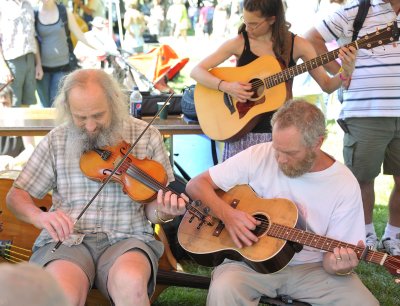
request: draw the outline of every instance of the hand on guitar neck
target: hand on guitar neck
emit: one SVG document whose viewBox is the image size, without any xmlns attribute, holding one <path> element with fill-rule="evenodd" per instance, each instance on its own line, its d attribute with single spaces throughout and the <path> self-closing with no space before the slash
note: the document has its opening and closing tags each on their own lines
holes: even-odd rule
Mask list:
<svg viewBox="0 0 400 306">
<path fill-rule="evenodd" d="M 295 228 L 298 218 L 298 213 L 296 205 L 287 199 L 264 199 L 257 197 L 252 189 L 246 185 L 239 185 L 226 192 L 219 191 L 220 198 L 232 206 L 248 214 L 260 222 L 252 232 L 259 240 L 255 243 L 241 248 L 237 247 L 230 234 L 225 228 L 225 224 L 220 220 L 214 217 L 212 222 L 208 224 L 204 223 L 200 224 L 196 221 L 197 215 L 193 215 L 193 209 L 189 207 L 187 212 L 181 222 L 178 232 L 178 240 L 182 247 L 200 264 L 207 266 L 217 266 L 226 258 L 245 262 L 256 271 L 262 273 L 274 273 L 284 268 L 298 250 L 294 247 L 292 243 L 300 244 L 327 251 L 329 255 L 326 259 L 331 273 L 343 274 L 349 272 L 360 260 L 385 266 L 390 273 L 396 276 L 400 276 L 400 256 L 391 256 L 385 253 L 369 250 L 361 244 L 355 245 L 318 235 Z M 201 207 L 197 207 L 196 212 L 205 210 Z"/>
</svg>

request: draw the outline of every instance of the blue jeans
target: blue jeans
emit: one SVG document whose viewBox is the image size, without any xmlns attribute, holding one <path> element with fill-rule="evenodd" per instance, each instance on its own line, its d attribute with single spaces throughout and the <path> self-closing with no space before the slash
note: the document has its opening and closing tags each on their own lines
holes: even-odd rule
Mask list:
<svg viewBox="0 0 400 306">
<path fill-rule="evenodd" d="M 43 107 L 51 107 L 57 94 L 59 85 L 61 80 L 65 75 L 70 73 L 65 71 L 58 72 L 44 72 L 42 80 L 37 80 L 37 90 L 41 103 Z"/>
</svg>

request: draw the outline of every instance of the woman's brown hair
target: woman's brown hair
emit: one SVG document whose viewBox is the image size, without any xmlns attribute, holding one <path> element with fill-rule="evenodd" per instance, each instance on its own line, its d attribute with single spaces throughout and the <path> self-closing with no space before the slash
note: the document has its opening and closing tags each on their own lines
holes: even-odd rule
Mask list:
<svg viewBox="0 0 400 306">
<path fill-rule="evenodd" d="M 249 12 L 260 12 L 262 17 L 266 18 L 270 17 L 275 16 L 275 21 L 272 27 L 272 34 L 273 50 L 276 55 L 279 56 L 283 54 L 285 38 L 287 36 L 290 25 L 286 20 L 285 16 L 285 12 L 283 4 L 281 0 L 245 0 L 243 8 Z M 245 24 L 242 24 L 239 28 L 239 34 L 245 30 Z"/>
</svg>

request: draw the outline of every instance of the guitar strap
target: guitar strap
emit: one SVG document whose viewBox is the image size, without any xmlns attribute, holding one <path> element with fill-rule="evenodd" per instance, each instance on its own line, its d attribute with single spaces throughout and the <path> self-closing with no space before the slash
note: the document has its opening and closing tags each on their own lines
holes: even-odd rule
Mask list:
<svg viewBox="0 0 400 306">
<path fill-rule="evenodd" d="M 353 32 L 352 41 L 356 40 L 359 32 L 366 18 L 370 5 L 371 5 L 370 0 L 359 0 L 359 8 L 353 24 Z"/>
</svg>

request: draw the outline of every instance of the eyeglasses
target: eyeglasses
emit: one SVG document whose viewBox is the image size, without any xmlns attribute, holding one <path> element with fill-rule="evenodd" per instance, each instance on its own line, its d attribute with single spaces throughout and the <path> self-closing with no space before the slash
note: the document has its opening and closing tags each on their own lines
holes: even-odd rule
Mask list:
<svg viewBox="0 0 400 306">
<path fill-rule="evenodd" d="M 245 25 L 247 29 L 254 30 L 255 30 L 261 25 L 268 20 L 265 19 L 262 21 L 258 23 L 252 23 L 254 22 L 249 23 L 244 20 L 243 16 L 241 16 L 241 22 Z"/>
</svg>

